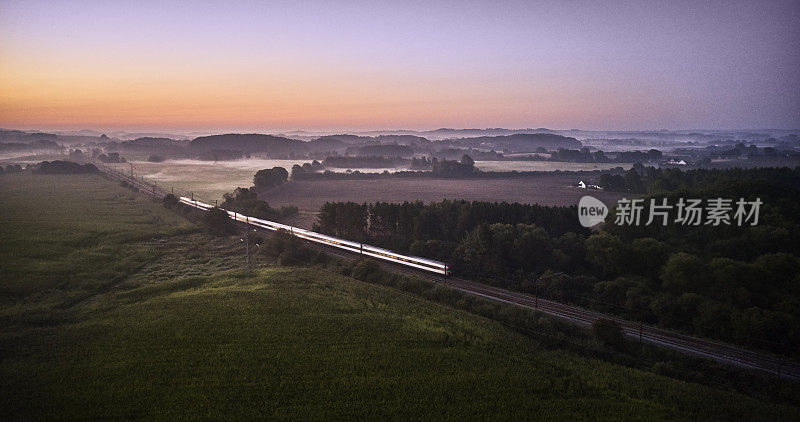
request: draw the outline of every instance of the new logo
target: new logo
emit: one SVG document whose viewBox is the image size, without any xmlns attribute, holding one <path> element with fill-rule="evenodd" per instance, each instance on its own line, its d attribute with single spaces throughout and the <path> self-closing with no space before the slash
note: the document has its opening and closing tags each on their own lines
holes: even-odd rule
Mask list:
<svg viewBox="0 0 800 422">
<path fill-rule="evenodd" d="M 580 224 L 585 227 L 590 228 L 604 221 L 608 213 L 608 207 L 601 201 L 591 196 L 586 195 L 581 198 L 578 205 L 578 215 Z"/>
</svg>

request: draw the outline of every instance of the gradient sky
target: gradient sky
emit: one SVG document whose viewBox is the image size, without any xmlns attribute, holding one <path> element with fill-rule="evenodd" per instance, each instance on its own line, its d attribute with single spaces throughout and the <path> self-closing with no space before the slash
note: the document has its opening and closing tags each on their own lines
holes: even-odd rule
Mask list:
<svg viewBox="0 0 800 422">
<path fill-rule="evenodd" d="M 0 127 L 25 129 L 222 130 L 288 131 L 294 129 L 428 129 L 440 127 L 532 127 L 602 129 L 685 129 L 800 128 L 800 1 L 607 1 L 603 2 L 559 1 L 362 1 L 225 1 L 1 1 L 0 6 Z"/>
</svg>

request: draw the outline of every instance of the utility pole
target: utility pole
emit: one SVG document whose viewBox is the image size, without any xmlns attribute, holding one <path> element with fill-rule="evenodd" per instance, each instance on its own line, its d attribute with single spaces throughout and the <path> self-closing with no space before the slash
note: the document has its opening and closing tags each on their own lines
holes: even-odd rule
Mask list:
<svg viewBox="0 0 800 422">
<path fill-rule="evenodd" d="M 643 324 L 644 323 L 640 322 L 639 327 L 639 341 L 640 345 L 642 341 L 642 334 Z"/>
<path fill-rule="evenodd" d="M 249 225 L 249 217 L 246 217 L 246 235 L 247 257 L 247 270 L 248 274 L 252 273 L 251 247 L 250 240 L 251 235 Z"/>
<path fill-rule="evenodd" d="M 548 278 L 553 277 L 559 275 L 563 275 L 566 273 L 562 272 L 556 272 L 558 273 L 551 274 L 547 276 L 537 278 L 534 282 L 534 287 L 535 293 L 534 291 L 535 301 L 535 309 L 538 309 L 538 289 L 539 281 Z"/>
</svg>

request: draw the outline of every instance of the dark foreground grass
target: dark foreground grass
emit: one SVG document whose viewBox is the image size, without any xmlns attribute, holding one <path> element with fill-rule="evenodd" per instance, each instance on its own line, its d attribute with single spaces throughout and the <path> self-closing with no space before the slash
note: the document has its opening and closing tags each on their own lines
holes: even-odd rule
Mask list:
<svg viewBox="0 0 800 422">
<path fill-rule="evenodd" d="M 80 322 L 2 334 L 7 353 L 0 365 L 3 391 L 2 406 L 9 415 L 28 418 L 123 418 L 158 417 L 167 419 L 276 417 L 281 418 L 465 418 L 478 417 L 533 418 L 542 417 L 597 418 L 788 419 L 798 417 L 796 410 L 693 384 L 689 384 L 561 351 L 547 351 L 530 339 L 483 318 L 445 308 L 391 290 L 316 270 L 279 268 L 259 270 L 254 278 L 235 273 L 185 279 L 113 293 L 107 298 L 112 308 L 84 313 Z"/>
<path fill-rule="evenodd" d="M 161 237 L 175 229 L 171 224 L 141 223 L 141 215 L 158 215 L 162 222 L 173 218 L 156 204 L 136 199 L 130 204 L 126 191 L 108 203 L 140 208 L 130 214 L 114 204 L 95 214 L 75 204 L 39 212 L 38 201 L 21 199 L 1 207 L 19 216 L 40 215 L 58 235 L 53 239 L 61 253 L 27 253 L 36 246 L 24 238 L 27 232 L 3 227 L 0 233 L 17 247 L 0 249 L 0 262 L 19 269 L 12 289 L 3 290 L 3 309 L 49 309 L 58 316 L 41 325 L 4 320 L 0 330 L 0 416 L 6 419 L 146 418 L 173 419 L 223 418 L 362 419 L 389 418 L 447 419 L 486 418 L 521 419 L 799 419 L 798 409 L 711 387 L 681 381 L 550 348 L 495 321 L 432 303 L 390 288 L 363 283 L 326 270 L 265 267 L 249 277 L 239 271 L 213 272 L 225 269 L 227 261 L 238 260 L 236 246 L 195 233 Z M 63 256 L 88 254 L 99 245 L 117 245 L 123 248 L 103 259 L 106 266 L 128 258 L 125 248 L 156 250 L 149 259 L 132 266 L 111 287 L 104 275 Z M 52 297 L 59 286 L 47 282 L 48 261 L 58 259 L 95 281 L 80 287 L 89 297 L 68 306 Z M 59 213 L 79 212 L 99 227 L 117 228 L 97 231 L 91 241 L 75 242 L 85 229 L 78 216 L 50 218 Z M 117 192 L 117 187 L 101 179 L 90 179 L 100 191 Z M 30 185 L 30 196 L 49 188 L 45 182 Z M 26 268 L 33 268 L 35 285 L 26 286 Z M 57 192 L 54 200 L 71 201 L 68 197 Z M 25 256 L 25 268 L 16 260 Z"/>
<path fill-rule="evenodd" d="M 155 240 L 196 229 L 175 214 L 155 205 L 152 201 L 104 179 L 98 175 L 58 175 L 6 174 L 0 177 L 0 284 L 0 322 L 5 325 L 22 324 L 40 325 L 53 323 L 61 311 L 123 281 L 159 255 L 159 245 Z"/>
</svg>

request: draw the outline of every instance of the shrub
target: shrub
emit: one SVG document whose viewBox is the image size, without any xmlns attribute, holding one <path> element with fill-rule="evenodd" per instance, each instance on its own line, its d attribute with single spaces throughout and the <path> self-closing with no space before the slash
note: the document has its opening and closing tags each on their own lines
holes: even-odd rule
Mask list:
<svg viewBox="0 0 800 422">
<path fill-rule="evenodd" d="M 235 232 L 235 227 L 226 211 L 218 207 L 213 207 L 205 214 L 202 221 L 208 231 L 215 235 L 227 235 Z"/>
<path fill-rule="evenodd" d="M 260 170 L 255 174 L 253 183 L 256 191 L 264 191 L 280 185 L 286 182 L 288 178 L 288 171 L 282 167 L 274 167 L 271 169 L 264 169 Z"/>
<path fill-rule="evenodd" d="M 594 322 L 591 327 L 592 334 L 600 341 L 616 350 L 621 350 L 624 345 L 624 336 L 620 325 L 615 321 L 603 318 L 601 318 Z"/>
<path fill-rule="evenodd" d="M 296 215 L 300 212 L 297 206 L 282 206 L 278 211 L 278 215 L 281 217 L 288 217 Z"/>
<path fill-rule="evenodd" d="M 360 260 L 353 269 L 351 276 L 359 280 L 372 283 L 378 283 L 380 279 L 384 277 L 386 274 L 381 268 L 379 264 L 372 260 Z"/>
<path fill-rule="evenodd" d="M 167 208 L 171 209 L 177 206 L 179 202 L 176 196 L 172 194 L 166 194 L 163 199 L 163 205 Z"/>
<path fill-rule="evenodd" d="M 265 254 L 277 257 L 279 264 L 284 265 L 290 265 L 307 262 L 314 260 L 315 254 L 312 250 L 306 247 L 301 240 L 282 229 L 275 231 L 262 245 L 261 250 Z"/>
</svg>

